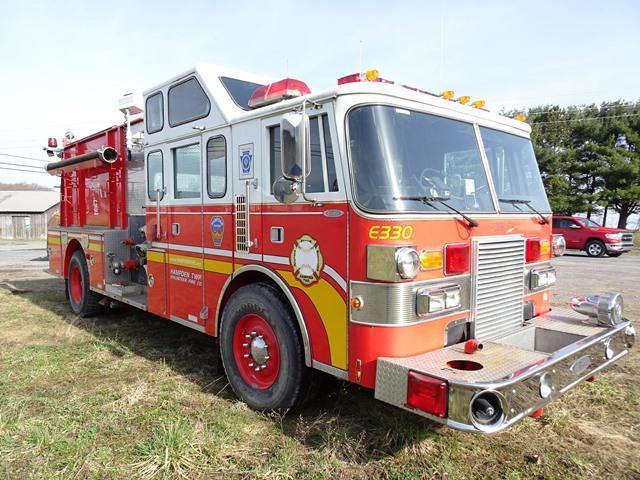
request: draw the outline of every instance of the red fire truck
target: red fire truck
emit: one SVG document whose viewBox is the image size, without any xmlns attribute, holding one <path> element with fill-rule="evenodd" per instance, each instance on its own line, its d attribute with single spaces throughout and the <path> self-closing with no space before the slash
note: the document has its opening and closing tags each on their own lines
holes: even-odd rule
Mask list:
<svg viewBox="0 0 640 480">
<path fill-rule="evenodd" d="M 627 354 L 636 336 L 632 324 L 623 317 L 623 301 L 618 293 L 573 298 L 572 309 L 550 309 L 550 288 L 556 280 L 551 255 L 564 253 L 563 237 L 552 237 L 549 207 L 525 122 L 488 112 L 483 103 L 448 91 L 437 94 L 385 80 L 374 70 L 340 78 L 334 88 L 313 93 L 305 83 L 291 78 L 277 81 L 205 64 L 147 90 L 139 102 L 132 94 L 120 100 L 125 119 L 121 124 L 49 151 L 59 156 L 46 169 L 61 179 L 60 221 L 47 232 L 51 274 L 64 278 L 71 310 L 81 316 L 92 315 L 115 300 L 215 337 L 227 377 L 237 395 L 254 409 L 286 411 L 302 401 L 313 368 L 371 389 L 378 399 L 459 429 L 484 433 L 501 430 L 540 408 Z"/>
</svg>

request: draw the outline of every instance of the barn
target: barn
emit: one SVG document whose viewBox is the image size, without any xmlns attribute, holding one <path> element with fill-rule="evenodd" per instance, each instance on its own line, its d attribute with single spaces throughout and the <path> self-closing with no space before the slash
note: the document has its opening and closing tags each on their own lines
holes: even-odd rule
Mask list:
<svg viewBox="0 0 640 480">
<path fill-rule="evenodd" d="M 0 239 L 46 239 L 48 221 L 59 211 L 59 191 L 34 191 L 33 190 L 15 191 L 0 190 Z"/>
</svg>

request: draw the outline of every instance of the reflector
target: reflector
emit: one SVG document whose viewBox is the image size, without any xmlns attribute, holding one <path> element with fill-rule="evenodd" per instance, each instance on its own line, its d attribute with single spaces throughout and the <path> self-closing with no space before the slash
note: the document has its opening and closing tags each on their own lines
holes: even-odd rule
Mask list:
<svg viewBox="0 0 640 480">
<path fill-rule="evenodd" d="M 447 417 L 448 385 L 446 381 L 427 376 L 416 372 L 411 371 L 408 373 L 407 396 L 407 405 L 439 417 Z"/>
</svg>

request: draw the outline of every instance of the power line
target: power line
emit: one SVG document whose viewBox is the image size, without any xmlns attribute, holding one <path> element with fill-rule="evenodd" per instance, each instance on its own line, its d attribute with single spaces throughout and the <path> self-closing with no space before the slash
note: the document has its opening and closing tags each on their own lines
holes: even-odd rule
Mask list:
<svg viewBox="0 0 640 480">
<path fill-rule="evenodd" d="M 35 169 L 37 170 L 41 170 L 41 167 L 28 165 L 20 164 L 16 164 L 4 162 L 0 162 L 0 165 L 4 165 L 12 167 L 29 168 Z"/>
<path fill-rule="evenodd" d="M 14 171 L 31 173 L 40 174 L 46 174 L 47 172 L 43 170 L 41 172 L 34 170 L 30 170 L 14 168 L 4 167 L 0 167 L 0 170 L 5 170 Z"/>
<path fill-rule="evenodd" d="M 556 110 L 536 111 L 526 110 L 528 116 L 539 115 L 549 113 L 557 113 L 561 114 L 579 112 L 591 107 L 591 105 L 587 105 L 583 108 L 577 107 L 573 108 L 569 107 L 560 107 Z M 640 108 L 638 105 L 630 104 L 625 105 L 618 105 L 611 108 L 624 109 L 629 109 Z M 597 105 L 593 108 L 599 108 Z"/>
<path fill-rule="evenodd" d="M 23 159 L 48 163 L 49 163 L 49 161 L 44 159 L 40 159 L 33 157 L 29 157 L 16 155 L 0 152 L 0 156 L 5 156 L 15 158 Z"/>
<path fill-rule="evenodd" d="M 601 120 L 615 118 L 624 118 L 631 117 L 640 116 L 640 113 L 636 113 L 634 114 L 630 114 L 616 115 L 597 117 L 586 117 L 573 119 L 563 120 L 550 121 L 540 122 L 534 122 L 531 124 L 532 126 L 544 124 L 548 124 L 563 123 L 583 121 L 594 120 Z"/>
</svg>

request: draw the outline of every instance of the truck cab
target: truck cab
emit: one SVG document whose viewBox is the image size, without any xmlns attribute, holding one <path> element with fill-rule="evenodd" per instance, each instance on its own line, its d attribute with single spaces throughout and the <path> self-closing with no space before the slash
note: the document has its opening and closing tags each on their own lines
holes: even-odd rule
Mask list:
<svg viewBox="0 0 640 480">
<path fill-rule="evenodd" d="M 585 251 L 590 257 L 603 257 L 605 254 L 611 257 L 617 257 L 633 248 L 633 235 L 631 231 L 603 227 L 592 220 L 583 217 L 571 216 L 562 216 L 554 215 L 553 220 L 553 233 L 563 235 L 568 249 L 581 250 Z"/>
<path fill-rule="evenodd" d="M 285 411 L 300 404 L 313 368 L 373 390 L 378 399 L 465 431 L 488 432 L 504 429 L 628 353 L 635 335 L 618 294 L 575 297 L 575 311 L 551 308 L 551 288 L 556 279 L 551 257 L 563 253 L 563 244 L 552 236 L 549 207 L 525 122 L 488 112 L 481 101 L 472 102 L 449 91 L 436 94 L 381 78 L 376 70 L 339 78 L 337 86 L 314 93 L 302 80 L 275 80 L 204 64 L 146 90 L 141 105 L 122 106 L 128 120 L 123 125 L 69 145 L 48 171 L 62 176 L 62 193 L 70 211 L 50 233 L 51 271 L 65 278 L 72 309 L 79 314 L 93 313 L 103 297 L 118 300 L 216 338 L 225 371 L 236 394 L 255 409 Z M 111 199 L 89 205 L 87 190 Z M 118 154 L 107 163 L 104 147 L 113 148 Z M 128 118 L 131 111 L 144 111 L 144 120 Z M 104 183 L 90 187 L 104 171 Z"/>
</svg>

